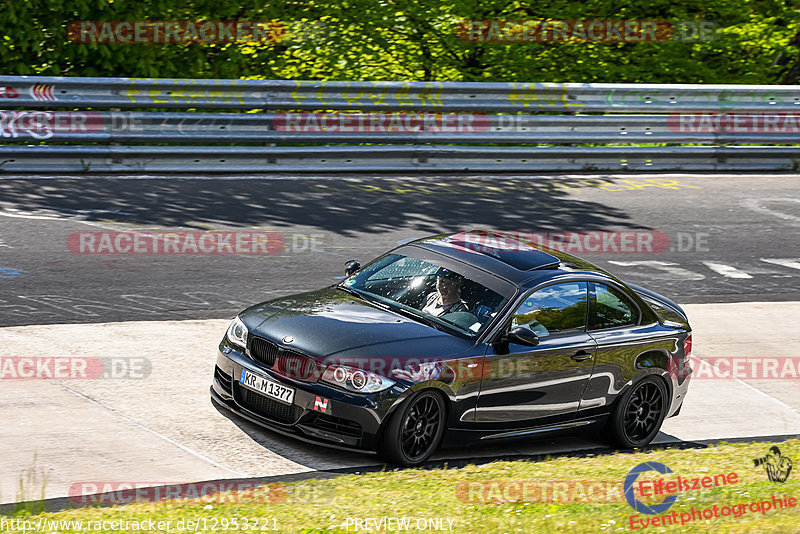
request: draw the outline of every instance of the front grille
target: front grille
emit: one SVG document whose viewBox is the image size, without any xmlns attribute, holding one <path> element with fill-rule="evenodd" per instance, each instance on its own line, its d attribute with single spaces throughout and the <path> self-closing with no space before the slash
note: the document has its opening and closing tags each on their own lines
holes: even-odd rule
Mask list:
<svg viewBox="0 0 800 534">
<path fill-rule="evenodd" d="M 268 368 L 272 367 L 280 351 L 279 347 L 274 342 L 258 337 L 252 337 L 249 346 L 250 356 L 256 361 L 264 365 Z"/>
<path fill-rule="evenodd" d="M 302 408 L 296 405 L 288 405 L 251 391 L 243 387 L 239 387 L 242 400 L 245 406 L 258 414 L 280 422 L 293 424 L 299 419 L 303 412 Z"/>
<path fill-rule="evenodd" d="M 359 423 L 324 414 L 318 413 L 316 418 L 313 423 L 314 426 L 320 429 L 344 435 L 352 436 L 361 438 L 362 428 Z"/>
<path fill-rule="evenodd" d="M 282 348 L 272 341 L 257 337 L 252 337 L 249 343 L 249 356 L 255 361 L 283 376 L 297 380 L 314 382 L 319 378 L 320 374 L 319 366 L 316 360 L 298 352 Z"/>
<path fill-rule="evenodd" d="M 231 392 L 232 384 L 232 378 L 221 370 L 217 365 L 215 368 L 214 375 L 217 379 L 225 391 L 229 393 Z"/>
<path fill-rule="evenodd" d="M 304 381 L 316 381 L 320 375 L 319 365 L 315 360 L 304 355 L 293 351 L 281 351 L 273 367 L 273 371 L 289 378 Z"/>
</svg>

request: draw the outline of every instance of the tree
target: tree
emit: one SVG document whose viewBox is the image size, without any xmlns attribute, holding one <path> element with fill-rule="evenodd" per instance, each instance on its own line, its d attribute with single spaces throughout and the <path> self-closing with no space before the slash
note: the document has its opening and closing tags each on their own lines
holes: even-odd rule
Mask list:
<svg viewBox="0 0 800 534">
<path fill-rule="evenodd" d="M 685 83 L 796 83 L 800 74 L 800 57 L 792 63 L 786 58 L 797 57 L 800 14 L 792 1 L 779 0 L 687 0 L 677 3 L 671 0 L 646 0 L 625 4 L 608 0 L 569 1 L 565 0 L 451 0 L 302 0 L 265 4 L 251 0 L 229 3 L 207 0 L 30 0 L 23 2 L 4 0 L 0 16 L 6 34 L 0 41 L 0 63 L 4 74 L 91 76 L 345 80 L 510 81 Z M 465 40 L 458 30 L 462 20 L 587 20 L 714 21 L 719 28 L 711 40 L 642 42 L 484 42 Z M 84 20 L 217 21 L 283 21 L 289 30 L 286 40 L 260 43 L 124 44 L 78 43 L 70 41 L 67 30 L 71 22 Z"/>
</svg>

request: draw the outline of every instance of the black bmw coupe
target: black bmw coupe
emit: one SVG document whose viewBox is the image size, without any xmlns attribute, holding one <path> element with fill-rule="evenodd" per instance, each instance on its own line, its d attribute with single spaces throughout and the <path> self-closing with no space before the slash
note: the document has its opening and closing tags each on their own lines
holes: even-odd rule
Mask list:
<svg viewBox="0 0 800 534">
<path fill-rule="evenodd" d="M 425 238 L 402 245 L 362 267 L 351 260 L 344 281 L 320 290 L 270 300 L 245 309 L 232 322 L 220 343 L 211 391 L 214 401 L 261 426 L 322 445 L 376 452 L 393 465 L 414 465 L 425 461 L 439 446 L 568 431 L 592 425 L 617 445 L 626 448 L 645 446 L 656 436 L 664 419 L 679 414 L 690 380 L 691 330 L 684 310 L 666 297 L 624 282 L 595 265 L 571 255 L 498 232 L 474 231 Z"/>
</svg>

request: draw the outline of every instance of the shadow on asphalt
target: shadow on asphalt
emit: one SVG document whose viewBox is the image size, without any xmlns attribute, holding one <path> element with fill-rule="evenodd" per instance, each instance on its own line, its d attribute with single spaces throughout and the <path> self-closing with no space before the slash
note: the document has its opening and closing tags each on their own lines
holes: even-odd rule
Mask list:
<svg viewBox="0 0 800 534">
<path fill-rule="evenodd" d="M 589 191 L 620 178 L 562 177 L 469 177 L 454 175 L 443 177 L 327 177 L 318 179 L 264 176 L 230 178 L 223 175 L 194 179 L 178 176 L 105 176 L 26 178 L 4 176 L 0 183 L 0 211 L 8 216 L 0 240 L 0 266 L 26 275 L 1 280 L 9 289 L 9 297 L 0 299 L 0 323 L 9 326 L 36 324 L 198 319 L 230 317 L 249 304 L 326 285 L 342 274 L 344 261 L 355 256 L 368 261 L 408 238 L 481 228 L 526 232 L 652 229 L 649 219 L 635 218 L 627 207 L 612 207 L 612 200 L 599 202 Z M 74 230 L 165 232 L 192 229 L 198 231 L 252 229 L 276 231 L 286 239 L 283 253 L 263 256 L 242 254 L 71 254 L 65 242 Z"/>
<path fill-rule="evenodd" d="M 405 229 L 427 233 L 440 233 L 445 229 L 461 230 L 484 226 L 509 230 L 533 231 L 545 229 L 570 230 L 591 230 L 633 226 L 633 221 L 623 210 L 573 195 L 590 179 L 549 177 L 545 179 L 486 179 L 451 176 L 444 178 L 337 178 L 313 180 L 305 179 L 224 179 L 192 180 L 176 176 L 152 179 L 123 179 L 90 177 L 75 179 L 60 178 L 29 180 L 9 178 L 0 181 L 0 198 L 6 204 L 27 212 L 53 211 L 90 221 L 113 220 L 134 225 L 179 226 L 207 229 L 207 225 L 289 227 L 301 224 L 344 236 L 354 236 L 361 233 L 376 234 L 389 230 Z"/>
</svg>

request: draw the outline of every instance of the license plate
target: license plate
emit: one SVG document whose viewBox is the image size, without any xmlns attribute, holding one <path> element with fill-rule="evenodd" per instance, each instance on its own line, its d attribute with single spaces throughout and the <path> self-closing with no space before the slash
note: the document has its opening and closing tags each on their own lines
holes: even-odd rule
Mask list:
<svg viewBox="0 0 800 534">
<path fill-rule="evenodd" d="M 273 381 L 242 369 L 240 377 L 240 381 L 242 385 L 269 397 L 288 404 L 293 404 L 295 389 L 285 386 Z"/>
</svg>

